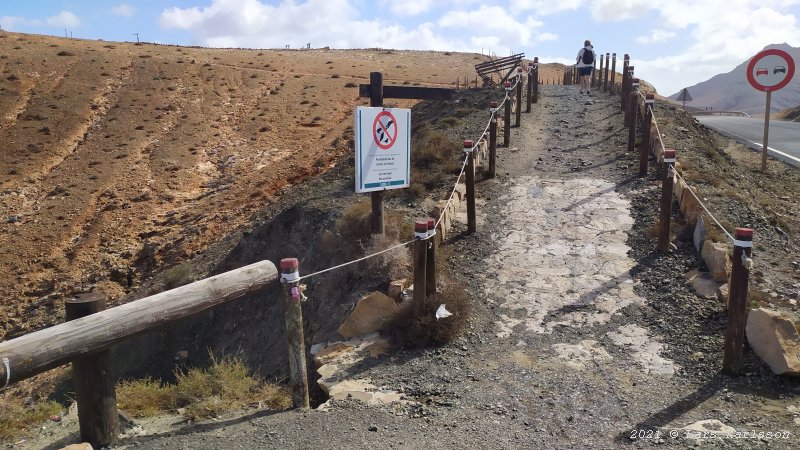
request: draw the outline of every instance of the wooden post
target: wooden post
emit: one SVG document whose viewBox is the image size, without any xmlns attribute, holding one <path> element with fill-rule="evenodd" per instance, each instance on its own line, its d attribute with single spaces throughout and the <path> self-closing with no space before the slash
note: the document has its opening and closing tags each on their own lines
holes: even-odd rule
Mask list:
<svg viewBox="0 0 800 450">
<path fill-rule="evenodd" d="M 612 63 L 610 73 L 610 81 L 609 85 L 610 87 L 609 94 L 612 95 L 616 92 L 615 86 L 616 70 L 615 71 L 616 63 L 616 53 L 612 53 Z"/>
<path fill-rule="evenodd" d="M 429 237 L 427 242 L 428 244 L 426 266 L 426 294 L 429 296 L 436 293 L 437 283 L 437 276 L 436 255 L 438 250 L 439 236 L 436 232 L 435 227 L 436 220 L 430 217 L 427 220 L 427 230 Z"/>
<path fill-rule="evenodd" d="M 737 375 L 741 373 L 743 357 L 743 349 L 747 311 L 748 282 L 750 269 L 749 259 L 752 255 L 752 244 L 753 230 L 749 228 L 735 228 L 732 268 L 729 285 L 728 313 L 725 337 L 723 367 L 724 372 L 731 375 Z"/>
<path fill-rule="evenodd" d="M 627 70 L 628 76 L 624 95 L 625 101 L 623 106 L 624 116 L 624 122 L 626 127 L 630 127 L 631 113 L 631 93 L 633 92 L 633 88 L 634 66 L 628 66 Z"/>
<path fill-rule="evenodd" d="M 496 165 L 497 143 L 497 109 L 498 105 L 497 102 L 490 102 L 491 115 L 489 133 L 489 167 L 488 174 L 489 178 L 494 178 L 496 175 Z"/>
<path fill-rule="evenodd" d="M 423 312 L 427 291 L 426 280 L 427 272 L 426 268 L 427 264 L 427 243 L 428 224 L 427 219 L 423 219 L 415 221 L 415 225 L 414 268 L 413 315 L 415 320 L 419 320 Z"/>
<path fill-rule="evenodd" d="M 533 103 L 538 103 L 539 86 L 540 82 L 539 80 L 538 61 L 538 57 L 535 57 L 534 60 L 534 69 L 533 67 L 534 74 L 533 76 L 535 84 L 533 88 Z"/>
<path fill-rule="evenodd" d="M 527 74 L 527 81 L 526 88 L 527 86 L 526 97 L 526 108 L 525 112 L 530 114 L 532 105 L 533 81 L 533 67 L 529 66 Z"/>
<path fill-rule="evenodd" d="M 518 66 L 518 74 L 517 85 L 516 100 L 515 123 L 515 127 L 520 127 L 521 123 L 522 101 L 522 88 L 524 78 L 522 76 L 522 68 Z"/>
<path fill-rule="evenodd" d="M 371 192 L 372 216 L 372 234 L 385 234 L 384 203 L 384 190 Z M 382 72 L 370 72 L 370 107 L 382 107 L 384 98 L 383 91 Z"/>
<path fill-rule="evenodd" d="M 299 285 L 299 262 L 297 258 L 285 258 L 280 261 L 281 275 L 281 280 L 283 284 L 285 313 L 286 335 L 289 354 L 289 364 L 293 403 L 295 408 L 310 408 L 306 360 L 305 353 L 304 332 L 301 302 L 302 297 Z"/>
<path fill-rule="evenodd" d="M 608 91 L 609 74 L 610 62 L 610 54 L 606 53 L 605 57 L 606 61 L 603 79 L 603 89 L 604 91 Z"/>
<path fill-rule="evenodd" d="M 623 66 L 621 86 L 621 96 L 620 107 L 622 111 L 626 111 L 626 106 L 628 98 L 629 84 L 629 55 L 624 53 L 623 62 Z"/>
<path fill-rule="evenodd" d="M 511 104 L 512 100 L 511 93 L 511 84 L 508 80 L 504 84 L 506 95 L 504 115 L 504 125 L 503 129 L 504 135 L 504 141 L 503 146 L 507 148 L 510 144 L 511 113 Z"/>
<path fill-rule="evenodd" d="M 466 175 L 465 179 L 466 185 L 467 206 L 468 224 L 468 233 L 474 233 L 477 229 L 475 191 L 475 172 L 474 143 L 470 140 L 464 140 L 464 152 L 468 154 L 468 161 L 466 169 Z"/>
<path fill-rule="evenodd" d="M 767 91 L 766 96 L 766 104 L 763 141 L 761 171 L 767 173 L 768 146 L 769 126 L 770 117 L 771 101 L 771 91 Z"/>
<path fill-rule="evenodd" d="M 638 111 L 638 96 L 639 78 L 633 78 L 631 84 L 631 89 L 629 101 L 629 112 L 627 124 L 629 128 L 628 141 L 628 146 L 627 150 L 632 153 L 635 149 L 636 127 L 639 112 Z"/>
<path fill-rule="evenodd" d="M 672 198 L 674 185 L 673 184 L 674 179 L 673 170 L 676 159 L 676 151 L 671 149 L 665 149 L 663 157 L 662 192 L 660 210 L 660 214 L 658 242 L 658 250 L 663 254 L 669 253 L 669 237 L 671 217 Z"/>
<path fill-rule="evenodd" d="M 591 79 L 591 88 L 593 89 L 597 89 L 599 88 L 599 84 L 597 81 L 598 74 L 597 76 L 598 71 L 597 66 L 598 68 L 598 62 L 595 60 L 593 64 L 593 67 Z M 602 71 L 602 55 L 601 53 L 600 64 L 600 69 L 598 70 Z"/>
<path fill-rule="evenodd" d="M 651 152 L 651 142 L 652 124 L 654 101 L 654 94 L 646 94 L 645 109 L 645 114 L 642 126 L 642 140 L 640 144 L 640 159 L 639 176 L 644 176 L 647 174 L 648 164 L 648 159 Z"/>
<path fill-rule="evenodd" d="M 116 441 L 119 428 L 118 415 L 116 404 L 115 379 L 111 371 L 111 365 L 110 350 L 106 349 L 89 355 L 77 357 L 72 360 L 73 379 L 78 407 L 78 414 L 81 441 L 90 443 L 94 448 L 106 447 Z M 82 318 L 106 309 L 105 297 L 97 293 L 81 294 L 76 298 L 65 301 L 66 322 Z"/>
</svg>

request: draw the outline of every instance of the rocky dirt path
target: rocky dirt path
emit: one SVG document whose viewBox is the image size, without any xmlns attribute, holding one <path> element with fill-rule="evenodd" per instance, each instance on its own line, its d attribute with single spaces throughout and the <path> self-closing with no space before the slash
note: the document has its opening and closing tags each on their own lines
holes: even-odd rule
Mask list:
<svg viewBox="0 0 800 450">
<path fill-rule="evenodd" d="M 378 387 L 399 391 L 414 402 L 371 407 L 353 400 L 333 401 L 327 411 L 294 411 L 276 414 L 256 413 L 154 435 L 124 438 L 119 447 L 158 448 L 612 448 L 623 447 L 796 448 L 798 437 L 798 382 L 775 377 L 750 353 L 745 360 L 746 377 L 730 378 L 719 374 L 725 316 L 720 302 L 697 297 L 688 287 L 683 274 L 702 265 L 689 244 L 680 243 L 670 256 L 657 255 L 649 231 L 655 220 L 659 183 L 655 175 L 635 179 L 636 155 L 626 154 L 618 98 L 596 93 L 589 97 L 577 93 L 577 86 L 543 86 L 541 101 L 512 133 L 511 148 L 500 150 L 498 178 L 482 181 L 477 190 L 485 202 L 477 235 L 457 235 L 443 247 L 457 276 L 472 292 L 476 315 L 467 334 L 456 343 L 436 349 L 406 350 L 366 360 L 349 370 L 352 378 L 368 378 Z M 765 435 L 699 439 L 686 426 L 701 427 L 700 420 L 708 420 L 712 429 Z"/>
</svg>

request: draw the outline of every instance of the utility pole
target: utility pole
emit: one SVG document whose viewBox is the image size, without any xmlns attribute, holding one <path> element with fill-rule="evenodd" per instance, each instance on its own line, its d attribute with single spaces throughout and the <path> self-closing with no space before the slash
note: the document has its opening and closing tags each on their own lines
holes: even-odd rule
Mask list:
<svg viewBox="0 0 800 450">
<path fill-rule="evenodd" d="M 132 34 L 136 36 L 136 42 L 138 43 L 140 42 L 139 37 L 139 33 L 134 33 Z"/>
</svg>

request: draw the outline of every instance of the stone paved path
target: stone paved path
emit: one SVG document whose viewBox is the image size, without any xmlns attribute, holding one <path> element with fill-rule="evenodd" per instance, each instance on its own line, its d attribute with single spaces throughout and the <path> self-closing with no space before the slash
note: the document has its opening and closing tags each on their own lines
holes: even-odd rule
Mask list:
<svg viewBox="0 0 800 450">
<path fill-rule="evenodd" d="M 491 239 L 497 243 L 497 251 L 491 256 L 493 272 L 483 274 L 483 283 L 487 293 L 505 292 L 499 317 L 497 337 L 514 339 L 525 333 L 551 333 L 554 327 L 581 328 L 583 340 L 553 344 L 554 354 L 577 367 L 582 367 L 585 360 L 607 361 L 611 357 L 597 341 L 600 336 L 590 330 L 592 325 L 607 323 L 614 314 L 620 315 L 625 307 L 635 304 L 644 305 L 644 300 L 634 293 L 632 280 L 628 271 L 635 263 L 628 257 L 627 234 L 633 223 L 629 203 L 614 191 L 614 185 L 599 179 L 584 178 L 561 180 L 528 176 L 510 181 L 506 194 L 495 201 L 506 206 L 508 213 L 500 216 L 499 229 L 491 232 Z M 627 325 L 607 334 L 616 345 L 630 347 L 633 358 L 646 370 L 668 375 L 674 373 L 673 363 L 659 356 L 663 346 L 644 329 L 635 325 Z M 557 319 L 550 319 L 557 312 Z"/>
</svg>

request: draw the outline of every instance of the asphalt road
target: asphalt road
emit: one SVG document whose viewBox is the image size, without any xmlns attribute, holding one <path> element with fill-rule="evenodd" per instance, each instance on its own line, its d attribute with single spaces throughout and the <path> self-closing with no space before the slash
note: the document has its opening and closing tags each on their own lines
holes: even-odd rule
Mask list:
<svg viewBox="0 0 800 450">
<path fill-rule="evenodd" d="M 764 120 L 760 118 L 752 118 L 728 116 L 697 116 L 696 118 L 703 124 L 715 130 L 755 149 L 760 150 L 763 146 L 763 138 Z M 768 149 L 770 156 L 783 160 L 794 166 L 800 166 L 800 123 L 780 120 L 770 120 Z"/>
</svg>

